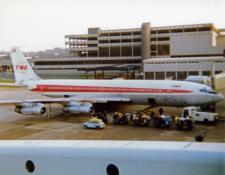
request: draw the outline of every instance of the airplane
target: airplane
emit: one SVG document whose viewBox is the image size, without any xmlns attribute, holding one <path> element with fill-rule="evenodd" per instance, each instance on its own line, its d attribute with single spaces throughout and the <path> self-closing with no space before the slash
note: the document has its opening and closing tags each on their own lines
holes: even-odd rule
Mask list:
<svg viewBox="0 0 225 175">
<path fill-rule="evenodd" d="M 28 90 L 42 94 L 44 96 L 48 96 L 53 98 L 41 99 L 13 100 L 7 101 L 0 101 L 0 105 L 15 105 L 15 112 L 26 115 L 26 114 L 43 115 L 47 112 L 45 104 L 58 103 L 64 105 L 63 112 L 74 113 L 89 113 L 93 111 L 93 104 L 97 103 L 120 102 L 124 102 L 153 105 L 179 107 L 196 106 L 215 104 L 224 99 L 223 95 L 216 92 L 208 86 L 192 82 L 168 80 L 78 80 L 72 79 L 68 80 L 64 79 L 41 79 L 35 72 L 19 48 L 13 48 L 10 54 L 12 62 L 16 83 L 17 85 L 26 86 Z"/>
<path fill-rule="evenodd" d="M 35 140 L 31 141 L 27 140 L 16 140 L 12 141 L 0 141 L 0 170 L 1 174 L 8 175 L 34 174 L 49 175 L 102 175 L 187 175 L 225 175 L 225 143 L 174 142 L 154 141 L 89 141 L 79 140 L 75 141 L 63 140 L 54 141 L 46 140 Z"/>
</svg>

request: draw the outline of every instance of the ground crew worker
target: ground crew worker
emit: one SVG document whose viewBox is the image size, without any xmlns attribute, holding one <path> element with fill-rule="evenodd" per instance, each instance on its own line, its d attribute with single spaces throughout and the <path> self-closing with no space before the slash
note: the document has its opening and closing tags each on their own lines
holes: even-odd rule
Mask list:
<svg viewBox="0 0 225 175">
<path fill-rule="evenodd" d="M 163 108 L 161 106 L 159 109 L 159 113 L 161 116 L 164 112 Z"/>
</svg>

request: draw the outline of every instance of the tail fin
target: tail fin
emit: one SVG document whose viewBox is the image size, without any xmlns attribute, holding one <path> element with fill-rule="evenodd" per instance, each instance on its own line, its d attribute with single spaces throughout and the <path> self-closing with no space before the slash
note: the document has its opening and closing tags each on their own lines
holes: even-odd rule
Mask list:
<svg viewBox="0 0 225 175">
<path fill-rule="evenodd" d="M 17 84 L 25 85 L 29 83 L 28 82 L 40 80 L 40 77 L 36 74 L 27 60 L 24 56 L 22 52 L 21 52 L 19 48 L 12 49 L 12 52 L 10 54 L 11 59 L 13 67 L 15 79 Z"/>
</svg>

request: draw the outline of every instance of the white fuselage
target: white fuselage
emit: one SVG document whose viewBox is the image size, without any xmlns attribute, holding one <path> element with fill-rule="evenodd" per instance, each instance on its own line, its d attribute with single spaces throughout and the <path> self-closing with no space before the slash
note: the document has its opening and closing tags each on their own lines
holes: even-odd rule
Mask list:
<svg viewBox="0 0 225 175">
<path fill-rule="evenodd" d="M 225 171 L 225 144 L 219 143 L 203 143 L 181 142 L 160 142 L 138 141 L 83 141 L 69 141 L 64 140 L 60 141 L 0 141 L 0 172 L 4 175 L 21 175 L 26 174 L 49 175 L 118 175 L 224 175 Z"/>
<path fill-rule="evenodd" d="M 39 80 L 32 83 L 28 84 L 28 88 L 33 91 L 38 92 L 44 95 L 54 97 L 74 97 L 78 96 L 84 98 L 84 99 L 102 97 L 118 97 L 129 98 L 133 103 L 146 104 L 154 104 L 165 106 L 188 106 L 197 105 L 214 104 L 219 101 L 223 99 L 223 97 L 221 94 L 200 92 L 200 89 L 207 88 L 211 89 L 204 85 L 199 84 L 195 83 L 182 81 L 160 80 Z"/>
<path fill-rule="evenodd" d="M 181 81 L 161 80 L 41 80 L 39 76 L 34 72 L 31 66 L 18 47 L 12 50 L 10 56 L 12 61 L 15 77 L 17 83 L 23 85 L 28 85 L 28 88 L 33 91 L 39 92 L 44 95 L 55 97 L 74 97 L 75 100 L 78 96 L 80 99 L 95 99 L 99 98 L 103 99 L 107 102 L 111 100 L 112 102 L 117 100 L 125 98 L 134 103 L 147 104 L 156 104 L 166 106 L 191 106 L 213 104 L 223 99 L 223 95 L 214 93 L 212 89 L 207 86 L 190 82 Z"/>
</svg>

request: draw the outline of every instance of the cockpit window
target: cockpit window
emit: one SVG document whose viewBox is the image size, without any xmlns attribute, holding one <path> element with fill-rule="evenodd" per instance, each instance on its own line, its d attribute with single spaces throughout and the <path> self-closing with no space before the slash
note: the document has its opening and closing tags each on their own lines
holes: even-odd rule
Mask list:
<svg viewBox="0 0 225 175">
<path fill-rule="evenodd" d="M 216 92 L 209 88 L 203 88 L 199 90 L 201 91 L 200 92 L 214 94 L 218 94 Z"/>
</svg>

